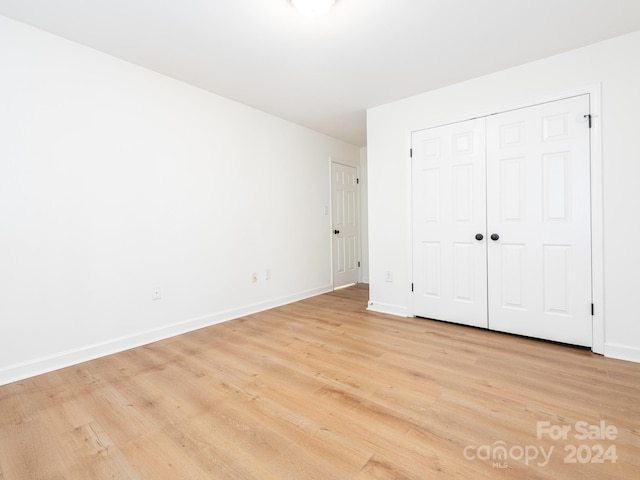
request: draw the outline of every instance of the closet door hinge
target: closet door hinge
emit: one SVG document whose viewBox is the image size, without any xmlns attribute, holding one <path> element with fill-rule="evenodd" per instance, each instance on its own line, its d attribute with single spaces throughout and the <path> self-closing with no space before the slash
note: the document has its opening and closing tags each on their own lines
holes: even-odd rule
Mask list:
<svg viewBox="0 0 640 480">
<path fill-rule="evenodd" d="M 410 157 L 411 159 L 413 155 L 413 151 L 411 147 L 410 152 Z"/>
<path fill-rule="evenodd" d="M 591 314 L 593 317 L 594 313 L 594 305 L 592 302 L 591 307 Z"/>
<path fill-rule="evenodd" d="M 414 285 L 412 282 L 411 286 L 411 290 L 413 293 L 414 289 Z"/>
</svg>

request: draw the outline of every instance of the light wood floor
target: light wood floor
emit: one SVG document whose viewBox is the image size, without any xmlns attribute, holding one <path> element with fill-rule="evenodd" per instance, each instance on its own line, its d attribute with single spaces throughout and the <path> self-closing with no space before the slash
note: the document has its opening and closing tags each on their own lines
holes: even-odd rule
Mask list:
<svg viewBox="0 0 640 480">
<path fill-rule="evenodd" d="M 357 286 L 230 322 L 9 385 L 0 388 L 0 479 L 276 479 L 280 480 L 339 479 L 635 479 L 640 478 L 640 365 L 604 358 L 580 349 L 421 319 L 407 319 L 366 312 L 367 286 Z M 598 426 L 602 421 L 618 430 L 607 439 L 576 440 L 576 421 Z M 538 422 L 546 422 L 552 431 L 570 427 L 566 440 L 537 435 Z M 488 457 L 501 446 L 507 448 L 507 459 L 494 463 Z M 539 448 L 552 453 L 546 466 Z"/>
</svg>

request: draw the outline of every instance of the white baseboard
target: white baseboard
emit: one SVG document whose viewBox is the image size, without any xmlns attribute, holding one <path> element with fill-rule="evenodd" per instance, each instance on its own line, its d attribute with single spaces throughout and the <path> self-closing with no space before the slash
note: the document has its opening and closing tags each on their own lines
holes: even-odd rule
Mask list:
<svg viewBox="0 0 640 480">
<path fill-rule="evenodd" d="M 613 343 L 605 343 L 604 354 L 607 357 L 623 360 L 640 363 L 640 348 L 633 346 L 619 344 Z"/>
<path fill-rule="evenodd" d="M 367 310 L 375 312 L 380 313 L 388 314 L 403 317 L 409 317 L 409 309 L 406 307 L 387 304 L 373 302 L 369 302 L 368 305 Z"/>
<path fill-rule="evenodd" d="M 259 303 L 183 321 L 156 329 L 137 333 L 129 336 L 117 338 L 96 344 L 66 351 L 33 360 L 12 365 L 0 369 L 0 386 L 63 368 L 165 339 L 213 325 L 305 299 L 332 291 L 331 284 L 320 288 L 309 290 Z"/>
</svg>

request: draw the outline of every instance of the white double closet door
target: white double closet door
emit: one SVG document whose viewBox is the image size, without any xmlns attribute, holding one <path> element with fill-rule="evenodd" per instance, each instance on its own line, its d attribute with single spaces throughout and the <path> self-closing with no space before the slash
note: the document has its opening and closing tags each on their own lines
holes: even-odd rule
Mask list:
<svg viewBox="0 0 640 480">
<path fill-rule="evenodd" d="M 590 168 L 589 94 L 416 132 L 412 134 L 413 315 L 583 346 L 592 346 L 591 285 Z"/>
</svg>

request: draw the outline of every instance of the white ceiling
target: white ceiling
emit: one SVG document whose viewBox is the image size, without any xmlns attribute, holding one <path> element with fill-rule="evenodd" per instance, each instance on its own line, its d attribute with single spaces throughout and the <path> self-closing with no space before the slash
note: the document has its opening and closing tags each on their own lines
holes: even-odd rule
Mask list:
<svg viewBox="0 0 640 480">
<path fill-rule="evenodd" d="M 0 14 L 10 17 L 302 125 L 361 146 L 366 144 L 365 109 L 524 63 L 640 29 L 640 0 L 337 0 L 335 7 L 324 18 L 310 19 L 297 14 L 288 0 L 0 0 Z"/>
</svg>

